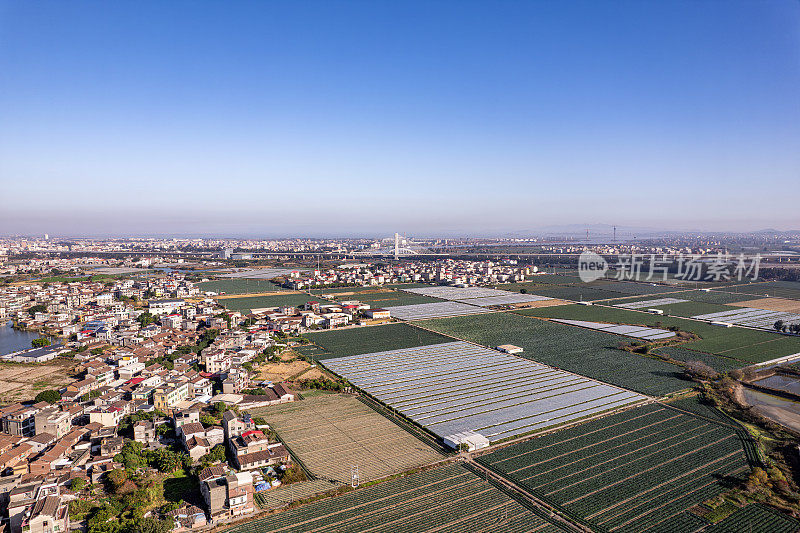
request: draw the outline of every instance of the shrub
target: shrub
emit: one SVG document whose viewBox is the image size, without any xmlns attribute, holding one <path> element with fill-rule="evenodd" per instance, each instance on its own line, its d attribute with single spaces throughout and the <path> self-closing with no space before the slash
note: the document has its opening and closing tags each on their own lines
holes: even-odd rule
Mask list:
<svg viewBox="0 0 800 533">
<path fill-rule="evenodd" d="M 59 402 L 61 399 L 61 394 L 55 390 L 50 389 L 39 392 L 35 398 L 35 402 L 46 402 L 52 404 Z"/>
<path fill-rule="evenodd" d="M 33 339 L 31 342 L 32 347 L 37 348 L 45 347 L 51 345 L 51 342 L 49 338 L 45 337 L 38 337 L 40 338 Z"/>
</svg>

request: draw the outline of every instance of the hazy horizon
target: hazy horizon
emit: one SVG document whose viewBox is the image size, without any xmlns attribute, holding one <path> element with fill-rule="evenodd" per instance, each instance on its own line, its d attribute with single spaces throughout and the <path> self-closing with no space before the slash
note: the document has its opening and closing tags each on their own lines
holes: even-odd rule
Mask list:
<svg viewBox="0 0 800 533">
<path fill-rule="evenodd" d="M 800 179 L 800 2 L 592 2 L 402 3 L 340 2 L 198 4 L 193 2 L 0 2 L 0 234 L 103 235 L 389 235 L 397 231 L 411 235 L 482 236 L 522 233 L 553 225 L 603 224 L 674 231 L 734 232 L 800 229 L 796 189 Z"/>
</svg>

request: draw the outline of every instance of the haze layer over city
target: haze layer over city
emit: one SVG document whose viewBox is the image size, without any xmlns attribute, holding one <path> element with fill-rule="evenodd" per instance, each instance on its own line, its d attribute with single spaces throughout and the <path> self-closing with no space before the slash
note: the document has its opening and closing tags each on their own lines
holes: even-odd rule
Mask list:
<svg viewBox="0 0 800 533">
<path fill-rule="evenodd" d="M 800 177 L 800 3 L 790 0 L 709 2 L 547 1 L 54 2 L 0 1 L 0 531 L 12 533 L 212 533 L 399 532 L 800 533 L 800 217 L 795 194 Z"/>
</svg>

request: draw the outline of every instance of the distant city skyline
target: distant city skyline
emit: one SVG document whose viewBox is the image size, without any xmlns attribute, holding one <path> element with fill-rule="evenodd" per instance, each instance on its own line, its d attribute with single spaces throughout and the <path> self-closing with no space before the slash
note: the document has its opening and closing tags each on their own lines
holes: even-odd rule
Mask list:
<svg viewBox="0 0 800 533">
<path fill-rule="evenodd" d="M 800 230 L 797 188 L 800 178 L 800 2 L 465 2 L 411 3 L 331 2 L 199 4 L 191 2 L 0 2 L 0 234 L 115 235 L 337 236 L 410 234 L 443 236 L 521 234 L 548 226 L 609 224 L 682 231 Z"/>
</svg>

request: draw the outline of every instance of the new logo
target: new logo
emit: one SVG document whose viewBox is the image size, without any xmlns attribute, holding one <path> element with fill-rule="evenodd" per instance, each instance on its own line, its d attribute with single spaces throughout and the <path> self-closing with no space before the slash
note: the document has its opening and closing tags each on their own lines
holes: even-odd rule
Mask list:
<svg viewBox="0 0 800 533">
<path fill-rule="evenodd" d="M 603 257 L 596 253 L 591 251 L 583 251 L 579 258 L 578 271 L 580 279 L 584 282 L 590 282 L 603 277 L 608 269 L 608 263 Z"/>
</svg>

